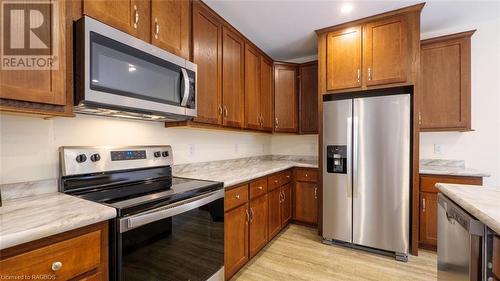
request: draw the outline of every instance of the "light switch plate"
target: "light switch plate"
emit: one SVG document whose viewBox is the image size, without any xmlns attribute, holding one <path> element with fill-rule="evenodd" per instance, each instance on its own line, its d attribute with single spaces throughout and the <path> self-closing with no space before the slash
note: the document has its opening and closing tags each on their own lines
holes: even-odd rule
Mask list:
<svg viewBox="0 0 500 281">
<path fill-rule="evenodd" d="M 434 153 L 437 154 L 444 154 L 444 145 L 440 144 L 434 144 Z"/>
</svg>

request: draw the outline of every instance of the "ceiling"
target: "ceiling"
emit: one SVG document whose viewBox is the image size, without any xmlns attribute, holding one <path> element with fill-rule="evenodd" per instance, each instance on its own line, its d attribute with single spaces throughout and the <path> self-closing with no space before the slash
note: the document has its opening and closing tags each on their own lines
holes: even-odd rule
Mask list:
<svg viewBox="0 0 500 281">
<path fill-rule="evenodd" d="M 389 0 L 359 1 L 340 1 L 332 0 L 328 1 L 306 0 L 204 0 L 208 5 L 275 60 L 288 60 L 315 55 L 317 51 L 317 42 L 314 30 L 393 10 L 422 2 L 423 1 L 393 1 Z M 465 25 L 489 19 L 500 18 L 500 1 L 448 1 L 432 0 L 427 2 L 422 12 L 421 25 L 421 32 L 425 33 L 444 29 L 458 25 Z M 341 7 L 346 3 L 351 3 L 354 9 L 348 14 L 341 13 Z"/>
</svg>

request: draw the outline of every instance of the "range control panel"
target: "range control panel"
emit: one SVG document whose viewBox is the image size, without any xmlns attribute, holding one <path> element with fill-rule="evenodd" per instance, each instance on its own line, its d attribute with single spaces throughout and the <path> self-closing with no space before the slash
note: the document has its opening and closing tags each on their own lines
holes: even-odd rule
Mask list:
<svg viewBox="0 0 500 281">
<path fill-rule="evenodd" d="M 347 145 L 327 145 L 327 173 L 336 173 L 347 174 Z"/>
<path fill-rule="evenodd" d="M 116 161 L 131 160 L 142 159 L 146 159 L 146 151 L 144 150 L 128 150 L 126 151 L 111 151 L 111 161 Z"/>
</svg>

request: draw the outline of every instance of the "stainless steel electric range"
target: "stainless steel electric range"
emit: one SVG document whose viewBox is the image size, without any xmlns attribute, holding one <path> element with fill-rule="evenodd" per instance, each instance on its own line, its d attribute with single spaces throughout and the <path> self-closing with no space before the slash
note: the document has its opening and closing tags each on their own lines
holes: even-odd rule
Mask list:
<svg viewBox="0 0 500 281">
<path fill-rule="evenodd" d="M 171 146 L 136 146 L 132 147 L 60 147 L 61 174 L 60 187 L 61 192 L 117 208 L 117 218 L 110 223 L 110 280 L 223 280 L 224 244 L 224 194 L 223 183 L 210 181 L 173 177 L 172 172 L 173 157 Z"/>
</svg>

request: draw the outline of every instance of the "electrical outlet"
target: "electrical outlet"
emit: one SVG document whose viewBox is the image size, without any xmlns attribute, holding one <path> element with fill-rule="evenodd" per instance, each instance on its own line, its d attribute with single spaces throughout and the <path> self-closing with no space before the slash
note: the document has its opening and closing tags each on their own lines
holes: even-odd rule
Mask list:
<svg viewBox="0 0 500 281">
<path fill-rule="evenodd" d="M 193 144 L 189 144 L 189 156 L 194 156 L 195 154 L 195 145 Z"/>
<path fill-rule="evenodd" d="M 444 145 L 440 144 L 434 144 L 434 153 L 437 154 L 444 154 Z"/>
</svg>

